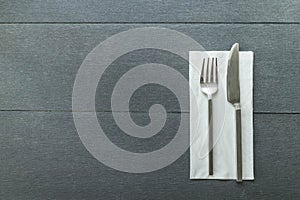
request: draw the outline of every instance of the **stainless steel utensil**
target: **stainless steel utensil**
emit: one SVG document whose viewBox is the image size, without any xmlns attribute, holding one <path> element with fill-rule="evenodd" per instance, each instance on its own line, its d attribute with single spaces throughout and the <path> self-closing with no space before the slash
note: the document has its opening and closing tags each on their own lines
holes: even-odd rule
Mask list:
<svg viewBox="0 0 300 200">
<path fill-rule="evenodd" d="M 239 45 L 240 44 L 236 43 L 232 46 L 230 53 L 228 62 L 227 75 L 227 100 L 235 107 L 236 113 L 236 136 L 237 156 L 237 182 L 242 182 L 242 138 L 241 119 L 241 115 L 240 94 L 239 72 Z"/>
<path fill-rule="evenodd" d="M 212 104 L 212 100 L 213 94 L 215 94 L 218 90 L 218 71 L 217 66 L 218 68 L 217 62 L 217 58 L 213 58 L 212 57 L 211 62 L 209 58 L 207 58 L 207 63 L 204 57 L 200 76 L 200 83 L 201 91 L 208 96 L 208 104 L 209 116 L 208 114 L 209 132 L 208 130 L 209 136 L 209 175 L 213 175 L 213 117 Z"/>
</svg>

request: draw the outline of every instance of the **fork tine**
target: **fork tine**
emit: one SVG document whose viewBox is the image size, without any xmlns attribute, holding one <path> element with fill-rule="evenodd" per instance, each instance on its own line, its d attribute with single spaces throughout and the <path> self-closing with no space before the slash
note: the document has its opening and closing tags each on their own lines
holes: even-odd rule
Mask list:
<svg viewBox="0 0 300 200">
<path fill-rule="evenodd" d="M 217 58 L 215 59 L 215 63 L 214 74 L 215 74 L 214 78 L 214 82 L 218 83 L 218 65 Z"/>
<path fill-rule="evenodd" d="M 203 58 L 203 61 L 200 75 L 200 83 L 203 83 L 204 81 L 204 70 L 205 62 L 205 58 Z"/>
<path fill-rule="evenodd" d="M 209 60 L 210 60 L 208 57 L 207 61 L 206 74 L 205 78 L 205 82 L 209 82 Z"/>
<path fill-rule="evenodd" d="M 213 56 L 212 61 L 210 68 L 210 81 L 208 82 L 213 82 L 214 80 L 214 73 L 213 75 L 214 71 L 214 62 L 215 58 Z"/>
</svg>

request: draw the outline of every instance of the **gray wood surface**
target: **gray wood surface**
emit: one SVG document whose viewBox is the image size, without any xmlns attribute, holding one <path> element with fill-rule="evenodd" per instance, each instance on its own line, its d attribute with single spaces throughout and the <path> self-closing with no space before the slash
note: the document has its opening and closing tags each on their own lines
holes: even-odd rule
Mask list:
<svg viewBox="0 0 300 200">
<path fill-rule="evenodd" d="M 0 25 L 1 44 L 0 59 L 0 66 L 1 78 L 4 84 L 0 91 L 1 97 L 0 106 L 1 110 L 71 110 L 72 90 L 76 74 L 83 60 L 93 48 L 108 37 L 121 31 L 136 27 L 144 27 L 145 25 L 136 26 L 132 25 Z M 242 25 L 235 24 L 231 25 L 181 25 L 157 25 L 161 27 L 165 27 L 180 31 L 195 39 L 207 50 L 228 50 L 234 42 L 239 42 L 242 50 L 250 50 L 255 52 L 254 79 L 254 112 L 277 112 L 282 113 L 289 112 L 300 113 L 300 85 L 295 83 L 299 82 L 300 68 L 297 67 L 300 62 L 299 45 L 300 25 L 258 25 L 254 24 Z M 145 50 L 131 53 L 121 57 L 112 64 L 98 86 L 97 99 L 97 111 L 110 111 L 110 98 L 112 89 L 118 80 L 126 71 L 139 64 L 147 62 L 161 63 L 172 66 L 188 78 L 188 63 L 172 54 L 156 50 Z M 161 103 L 165 102 L 168 112 L 180 112 L 177 99 L 164 88 L 151 85 L 146 88 L 138 90 L 131 102 L 133 111 L 148 111 L 147 102 L 150 106 L 154 102 Z M 185 95 L 189 95 L 187 90 Z"/>
<path fill-rule="evenodd" d="M 113 1 L 109 0 L 100 0 L 102 1 L 92 0 L 79 1 L 73 0 L 33 0 L 29 1 L 21 0 L 12 0 L 8 1 L 2 0 L 0 3 L 0 21 L 5 22 L 300 22 L 300 9 L 298 0 L 268 0 L 264 1 L 256 0 L 246 1 L 224 0 L 207 1 L 205 0 L 193 0 L 189 1 L 183 0 L 155 0 L 151 1 L 147 0 L 117 0 Z"/>
<path fill-rule="evenodd" d="M 0 145 L 0 173 L 1 185 L 0 194 L 3 199 L 142 199 L 270 199 L 297 199 L 299 195 L 300 180 L 299 169 L 299 150 L 300 114 L 254 114 L 255 171 L 256 181 L 248 181 L 240 185 L 233 181 L 189 181 L 189 150 L 172 164 L 160 170 L 154 172 L 141 174 L 132 174 L 119 172 L 103 165 L 90 155 L 82 144 L 76 131 L 71 112 L 21 112 L 1 111 L 0 116 L 1 125 L 0 130 Z M 175 133 L 172 127 L 176 127 L 180 120 L 179 113 L 169 113 L 167 119 L 172 121 L 163 128 L 162 140 L 170 140 L 169 136 Z M 104 129 L 108 129 L 107 133 L 113 138 L 115 134 L 120 132 L 114 121 L 110 120 L 112 114 L 100 112 L 98 116 L 106 119 Z M 137 151 L 141 148 L 148 151 L 146 145 L 130 144 L 129 140 L 121 139 L 116 143 L 123 148 Z M 148 116 L 144 113 L 134 113 L 132 118 L 146 122 Z M 150 141 L 149 146 L 161 145 Z M 188 136 L 190 130 L 184 130 Z M 161 140 L 155 142 L 161 143 Z"/>
<path fill-rule="evenodd" d="M 135 1 L 89 0 L 82 1 L 76 0 L 0 0 L 0 177 L 0 199 L 202 199 L 300 199 L 299 169 L 300 117 L 300 88 L 299 84 L 300 70 L 300 46 L 299 42 L 300 28 L 300 0 L 253 0 L 249 1 L 219 0 L 210 1 L 198 0 Z M 140 174 L 123 173 L 110 168 L 97 161 L 81 143 L 74 124 L 71 110 L 72 100 L 72 89 L 77 71 L 85 57 L 94 47 L 107 38 L 122 31 L 145 26 L 165 27 L 179 31 L 195 39 L 207 50 L 228 50 L 234 42 L 239 42 L 242 50 L 250 50 L 255 52 L 254 75 L 254 126 L 255 180 L 244 182 L 240 185 L 232 181 L 193 181 L 189 179 L 189 155 L 188 151 L 172 164 L 155 172 Z M 98 118 L 109 139 L 118 146 L 127 150 L 140 153 L 152 151 L 161 148 L 172 139 L 177 131 L 181 112 L 174 94 L 163 87 L 148 85 L 137 90 L 130 101 L 131 116 L 134 122 L 142 126 L 149 123 L 148 109 L 152 105 L 158 103 L 163 105 L 167 111 L 167 122 L 164 128 L 152 139 L 137 139 L 124 134 L 113 121 L 110 105 L 110 93 L 116 81 L 127 70 L 144 62 L 158 62 L 171 66 L 188 78 L 188 63 L 172 54 L 150 49 L 132 52 L 121 58 L 112 64 L 98 86 L 96 97 L 96 106 Z M 184 120 L 188 120 L 189 110 L 184 110 Z M 187 135 L 190 130 L 184 130 Z"/>
</svg>

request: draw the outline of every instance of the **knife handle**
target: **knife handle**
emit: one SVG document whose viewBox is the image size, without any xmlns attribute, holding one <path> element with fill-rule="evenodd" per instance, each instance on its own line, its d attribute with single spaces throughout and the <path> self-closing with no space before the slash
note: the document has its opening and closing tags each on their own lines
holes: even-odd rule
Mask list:
<svg viewBox="0 0 300 200">
<path fill-rule="evenodd" d="M 208 127 L 209 132 L 208 135 L 209 133 L 208 141 L 209 139 L 208 143 L 209 149 L 209 175 L 213 175 L 213 116 L 212 112 L 213 114 L 212 107 L 212 99 L 209 99 L 208 102 L 209 115 L 208 117 L 209 129 Z"/>
<path fill-rule="evenodd" d="M 239 108 L 237 109 L 236 110 L 236 136 L 237 154 L 237 182 L 242 182 L 242 138 L 241 121 L 241 109 Z"/>
</svg>

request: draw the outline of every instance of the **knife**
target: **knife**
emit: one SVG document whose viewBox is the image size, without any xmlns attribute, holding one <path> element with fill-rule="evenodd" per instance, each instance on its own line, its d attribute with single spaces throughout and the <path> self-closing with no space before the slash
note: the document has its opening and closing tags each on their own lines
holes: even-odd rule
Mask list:
<svg viewBox="0 0 300 200">
<path fill-rule="evenodd" d="M 242 140 L 241 119 L 241 113 L 240 96 L 240 92 L 239 71 L 239 45 L 240 44 L 236 43 L 232 46 L 229 56 L 227 72 L 227 100 L 235 107 L 236 113 L 236 135 L 237 157 L 237 177 L 236 181 L 238 182 L 242 182 Z"/>
</svg>

